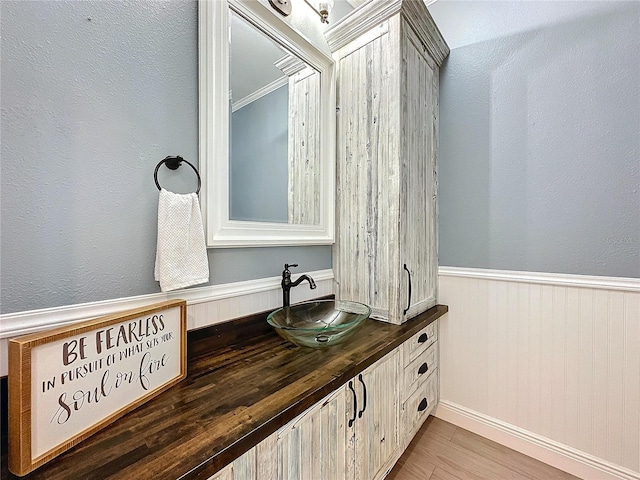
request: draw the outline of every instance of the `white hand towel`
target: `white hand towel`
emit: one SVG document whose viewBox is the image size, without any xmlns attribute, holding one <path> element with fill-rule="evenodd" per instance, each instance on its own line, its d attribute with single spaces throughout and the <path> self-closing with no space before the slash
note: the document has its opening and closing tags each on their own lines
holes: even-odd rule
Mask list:
<svg viewBox="0 0 640 480">
<path fill-rule="evenodd" d="M 154 276 L 156 281 L 160 281 L 160 287 L 163 292 L 208 282 L 209 278 L 209 268 L 199 201 L 196 193 L 184 194 L 177 194 L 163 189 L 159 193 L 157 248 Z"/>
</svg>

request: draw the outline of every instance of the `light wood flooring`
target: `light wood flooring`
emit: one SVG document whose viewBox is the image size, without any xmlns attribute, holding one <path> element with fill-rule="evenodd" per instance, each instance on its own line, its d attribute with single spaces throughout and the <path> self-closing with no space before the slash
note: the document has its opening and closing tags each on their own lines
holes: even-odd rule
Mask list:
<svg viewBox="0 0 640 480">
<path fill-rule="evenodd" d="M 430 416 L 414 438 L 409 446 L 388 476 L 387 480 L 511 480 L 559 480 L 578 479 L 573 476 L 541 462 L 437 418 Z"/>
</svg>

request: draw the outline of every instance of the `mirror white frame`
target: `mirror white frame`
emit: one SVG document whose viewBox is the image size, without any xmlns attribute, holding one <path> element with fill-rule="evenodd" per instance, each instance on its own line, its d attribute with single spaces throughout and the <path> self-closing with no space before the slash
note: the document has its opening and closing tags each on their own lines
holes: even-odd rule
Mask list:
<svg viewBox="0 0 640 480">
<path fill-rule="evenodd" d="M 281 245 L 318 245 L 334 243 L 335 111 L 336 100 L 335 87 L 335 69 L 333 59 L 321 51 L 261 2 L 254 0 L 200 0 L 199 5 L 199 166 L 202 179 L 201 204 L 208 247 L 276 246 Z M 320 221 L 318 225 L 306 225 L 230 220 L 229 215 L 229 46 L 229 21 L 230 9 L 320 72 L 320 150 L 321 162 Z"/>
</svg>

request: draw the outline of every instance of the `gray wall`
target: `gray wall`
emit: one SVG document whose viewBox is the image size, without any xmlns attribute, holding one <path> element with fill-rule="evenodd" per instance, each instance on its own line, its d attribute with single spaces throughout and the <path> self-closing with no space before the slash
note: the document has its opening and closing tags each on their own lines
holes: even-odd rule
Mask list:
<svg viewBox="0 0 640 480">
<path fill-rule="evenodd" d="M 439 186 L 440 190 L 440 265 L 640 278 L 640 2 L 474 2 L 440 1 L 428 7 L 453 50 L 441 73 Z"/>
<path fill-rule="evenodd" d="M 153 168 L 164 156 L 180 154 L 197 165 L 198 144 L 197 51 L 197 5 L 195 1 L 1 1 L 0 8 L 2 45 L 0 91 L 1 121 L 0 312 L 7 313 L 159 292 L 158 284 L 153 280 L 158 192 L 153 182 Z M 211 283 L 216 284 L 279 275 L 284 261 L 300 263 L 305 270 L 331 268 L 331 248 L 323 247 L 228 249 L 210 249 Z M 195 178 L 191 170 L 182 168 L 173 173 L 163 167 L 158 180 L 168 190 L 186 192 L 195 190 Z"/>
<path fill-rule="evenodd" d="M 289 94 L 288 84 L 285 85 L 237 110 L 231 115 L 230 182 L 230 218 L 234 220 L 263 221 L 284 223 L 288 223 L 288 128 Z"/>
</svg>

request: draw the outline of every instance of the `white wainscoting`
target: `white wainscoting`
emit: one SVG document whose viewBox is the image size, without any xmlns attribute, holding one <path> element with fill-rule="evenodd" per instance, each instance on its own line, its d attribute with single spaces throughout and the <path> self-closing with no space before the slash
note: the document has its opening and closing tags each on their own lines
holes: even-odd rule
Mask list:
<svg viewBox="0 0 640 480">
<path fill-rule="evenodd" d="M 187 300 L 187 328 L 191 330 L 227 321 L 236 318 L 277 308 L 282 305 L 281 276 L 266 278 L 220 285 L 192 288 L 165 293 L 160 293 L 112 300 L 0 315 L 0 376 L 6 376 L 8 372 L 8 339 L 17 336 L 75 323 L 167 300 L 180 298 Z M 291 302 L 294 303 L 322 296 L 333 294 L 333 271 L 329 269 L 306 273 L 315 280 L 317 287 L 314 291 L 305 283 L 291 290 Z"/>
<path fill-rule="evenodd" d="M 441 402 L 435 414 L 439 417 L 581 477 L 591 479 L 640 479 L 640 280 L 440 267 L 439 303 L 449 305 L 449 313 L 441 319 L 439 337 L 440 353 Z"/>
</svg>

